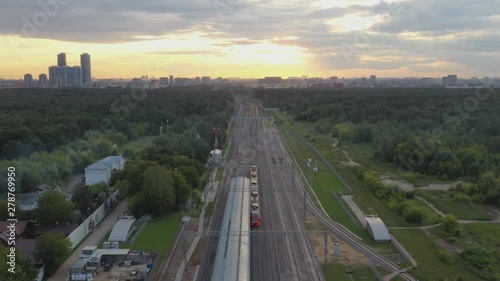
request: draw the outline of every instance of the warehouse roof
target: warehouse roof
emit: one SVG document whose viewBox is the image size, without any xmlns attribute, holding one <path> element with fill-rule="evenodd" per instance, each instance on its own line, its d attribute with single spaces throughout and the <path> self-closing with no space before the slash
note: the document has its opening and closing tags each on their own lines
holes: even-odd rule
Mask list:
<svg viewBox="0 0 500 281">
<path fill-rule="evenodd" d="M 381 219 L 377 217 L 366 217 L 367 225 L 367 227 L 370 233 L 375 241 L 390 241 L 391 239 L 388 231 L 385 225 Z"/>
<path fill-rule="evenodd" d="M 135 221 L 135 219 L 119 219 L 118 221 L 113 228 L 108 240 L 108 241 L 117 242 L 124 242 L 127 240 L 129 232 L 132 226 Z"/>
</svg>

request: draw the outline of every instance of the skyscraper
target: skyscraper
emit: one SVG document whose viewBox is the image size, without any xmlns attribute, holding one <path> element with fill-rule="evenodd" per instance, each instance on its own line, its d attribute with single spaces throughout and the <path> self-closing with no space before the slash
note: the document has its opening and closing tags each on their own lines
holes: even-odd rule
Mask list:
<svg viewBox="0 0 500 281">
<path fill-rule="evenodd" d="M 58 67 L 59 66 L 67 66 L 66 61 L 66 53 L 59 53 L 57 56 Z"/>
<path fill-rule="evenodd" d="M 49 69 L 49 74 L 50 86 L 55 88 L 74 87 L 82 87 L 82 70 L 80 66 L 69 67 L 67 66 L 50 66 Z"/>
<path fill-rule="evenodd" d="M 33 78 L 32 75 L 28 73 L 24 75 L 24 79 L 25 87 L 28 88 L 32 88 L 32 84 L 33 80 L 32 82 Z"/>
<path fill-rule="evenodd" d="M 81 56 L 81 66 L 82 78 L 82 82 L 83 86 L 88 86 L 86 85 L 90 84 L 92 78 L 91 73 L 91 64 L 90 55 L 87 53 L 83 53 Z"/>
<path fill-rule="evenodd" d="M 47 75 L 45 74 L 40 74 L 39 77 L 39 87 L 42 88 L 47 88 L 48 84 L 47 83 Z"/>
<path fill-rule="evenodd" d="M 174 77 L 175 76 L 171 75 L 169 77 L 169 85 L 174 85 Z"/>
</svg>

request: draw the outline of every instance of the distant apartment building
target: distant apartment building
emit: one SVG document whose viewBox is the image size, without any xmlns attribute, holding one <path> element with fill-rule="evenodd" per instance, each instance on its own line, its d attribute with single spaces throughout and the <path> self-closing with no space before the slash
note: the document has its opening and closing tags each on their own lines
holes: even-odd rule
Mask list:
<svg viewBox="0 0 500 281">
<path fill-rule="evenodd" d="M 66 53 L 59 53 L 57 56 L 57 66 L 67 66 L 66 61 Z"/>
<path fill-rule="evenodd" d="M 39 77 L 39 87 L 42 88 L 47 88 L 48 86 L 48 79 L 46 74 L 40 74 Z"/>
<path fill-rule="evenodd" d="M 282 83 L 282 78 L 280 77 L 266 77 L 262 79 L 258 79 L 258 84 L 263 85 L 263 84 L 272 85 L 277 85 Z"/>
<path fill-rule="evenodd" d="M 87 53 L 83 53 L 80 57 L 80 63 L 82 75 L 82 83 L 85 87 L 86 86 L 90 85 L 92 80 L 91 73 L 91 59 L 89 54 Z"/>
<path fill-rule="evenodd" d="M 33 84 L 33 79 L 32 74 L 30 74 L 28 73 L 24 75 L 24 84 L 26 88 L 32 88 Z"/>
<path fill-rule="evenodd" d="M 78 87 L 82 87 L 82 70 L 80 66 L 75 66 L 71 67 L 67 66 L 50 66 L 49 69 L 49 78 L 50 86 L 55 88 Z"/>
<path fill-rule="evenodd" d="M 448 75 L 448 82 L 449 86 L 453 86 L 454 87 L 458 85 L 457 80 L 457 75 Z"/>
<path fill-rule="evenodd" d="M 374 86 L 376 83 L 376 75 L 371 75 L 370 78 L 370 83 L 369 81 L 370 86 Z"/>
<path fill-rule="evenodd" d="M 169 78 L 167 77 L 160 77 L 159 79 L 159 83 L 160 87 L 163 86 L 167 86 L 169 83 Z"/>
<path fill-rule="evenodd" d="M 338 77 L 336 76 L 331 76 L 329 79 L 331 83 L 337 83 L 338 81 Z"/>
<path fill-rule="evenodd" d="M 211 80 L 212 79 L 208 76 L 203 76 L 201 79 L 201 84 L 206 85 L 210 84 Z"/>
<path fill-rule="evenodd" d="M 442 86 L 445 87 L 454 87 L 458 86 L 457 79 L 457 75 L 449 75 L 445 77 L 442 77 Z"/>
<path fill-rule="evenodd" d="M 449 86 L 448 77 L 442 77 L 441 82 L 442 80 L 442 87 L 447 87 Z"/>
<path fill-rule="evenodd" d="M 169 77 L 169 85 L 174 85 L 174 77 L 175 76 L 171 75 Z"/>
</svg>

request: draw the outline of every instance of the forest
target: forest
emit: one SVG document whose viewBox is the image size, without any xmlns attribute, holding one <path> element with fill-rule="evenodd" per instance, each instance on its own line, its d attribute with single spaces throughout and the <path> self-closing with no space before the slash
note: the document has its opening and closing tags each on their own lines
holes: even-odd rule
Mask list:
<svg viewBox="0 0 500 281">
<path fill-rule="evenodd" d="M 133 157 L 133 152 L 124 147 L 129 142 L 145 136 L 156 136 L 160 134 L 160 127 L 163 122 L 162 133 L 170 136 L 162 141 L 169 142 L 169 155 L 185 155 L 204 163 L 213 144 L 213 127 L 226 127 L 233 111 L 232 96 L 222 91 L 209 88 L 180 88 L 176 87 L 151 90 L 114 88 L 98 89 L 6 89 L 0 91 L 0 167 L 3 171 L 10 166 L 15 166 L 19 175 L 17 188 L 19 192 L 29 192 L 35 187 L 44 183 L 54 186 L 63 184 L 70 175 L 83 172 L 85 167 L 102 158 L 112 154 L 122 154 L 126 157 Z M 225 130 L 221 130 L 218 141 L 222 145 L 225 141 Z M 0 175 L 0 187 L 5 187 L 6 175 Z"/>
<path fill-rule="evenodd" d="M 278 108 L 290 115 L 297 121 L 311 122 L 318 133 L 329 135 L 342 141 L 371 144 L 374 152 L 372 157 L 378 161 L 392 163 L 400 168 L 400 171 L 411 172 L 434 177 L 441 180 L 461 180 L 470 183 L 460 190 L 467 200 L 500 206 L 500 90 L 491 88 L 471 89 L 423 89 L 304 89 L 257 89 L 254 96 L 262 101 L 264 106 Z"/>
</svg>

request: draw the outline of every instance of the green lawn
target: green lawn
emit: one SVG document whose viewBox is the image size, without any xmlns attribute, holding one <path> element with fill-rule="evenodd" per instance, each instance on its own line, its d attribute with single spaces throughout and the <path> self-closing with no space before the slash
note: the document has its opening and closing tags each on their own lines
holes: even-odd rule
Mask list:
<svg viewBox="0 0 500 281">
<path fill-rule="evenodd" d="M 124 149 L 126 148 L 130 149 L 134 151 L 139 151 L 148 147 L 152 145 L 154 140 L 157 136 L 145 136 L 147 137 L 143 137 L 131 142 L 127 143 L 124 147 Z"/>
<path fill-rule="evenodd" d="M 440 249 L 440 247 L 419 229 L 393 229 L 391 232 L 418 263 L 418 268 L 409 272 L 421 281 L 448 280 L 454 280 L 458 277 L 462 277 L 465 280 L 478 280 L 471 272 L 470 267 L 465 264 L 455 255 L 455 261 L 451 264 L 446 264 L 439 260 L 437 254 Z"/>
<path fill-rule="evenodd" d="M 182 217 L 180 213 L 175 213 L 149 222 L 136 241 L 130 246 L 129 241 L 120 247 L 125 248 L 129 248 L 135 250 L 142 250 L 159 251 L 163 258 L 171 246 L 175 239 L 177 231 L 181 224 L 181 219 Z"/>
<path fill-rule="evenodd" d="M 491 220 L 492 218 L 487 212 L 486 208 L 478 204 L 473 203 L 469 204 L 464 202 L 459 202 L 448 196 L 449 194 L 443 192 L 427 190 L 420 190 L 416 193 L 423 197 L 434 205 L 442 212 L 446 214 L 448 213 L 453 214 L 459 219 L 464 220 Z"/>
<path fill-rule="evenodd" d="M 475 223 L 471 224 L 462 224 L 463 233 L 461 237 L 456 240 L 453 244 L 463 249 L 469 246 L 474 245 L 480 245 L 486 248 L 491 249 L 495 249 L 497 252 L 500 251 L 500 241 L 499 237 L 500 229 L 500 224 L 480 223 Z M 446 233 L 442 227 L 436 227 L 431 229 L 432 233 L 438 237 L 442 238 L 446 240 L 449 238 Z"/>
<path fill-rule="evenodd" d="M 330 215 L 331 218 L 338 222 L 361 238 L 367 244 L 380 253 L 387 254 L 393 254 L 398 252 L 390 243 L 375 243 L 368 232 L 363 229 L 358 228 L 352 221 L 332 195 L 332 190 L 340 194 L 347 194 L 346 189 L 333 172 L 330 171 L 324 163 L 318 161 L 318 173 L 313 175 L 312 186 L 314 191 L 326 212 Z M 292 152 L 303 172 L 305 172 L 307 177 L 309 177 L 307 165 L 306 163 L 308 158 L 314 159 L 318 158 L 315 152 L 312 150 L 298 138 L 292 135 L 287 138 L 287 142 Z"/>
<path fill-rule="evenodd" d="M 323 272 L 326 281 L 346 281 L 351 280 L 358 281 L 373 280 L 377 280 L 375 276 L 372 272 L 369 267 L 344 266 L 336 264 L 330 264 L 325 268 L 324 264 L 322 267 Z M 351 276 L 351 279 L 344 271 L 348 269 L 354 272 Z"/>
<path fill-rule="evenodd" d="M 215 177 L 215 181 L 219 181 L 219 183 L 222 179 L 222 178 L 224 171 L 224 167 L 222 166 L 217 168 L 217 172 Z"/>
</svg>

